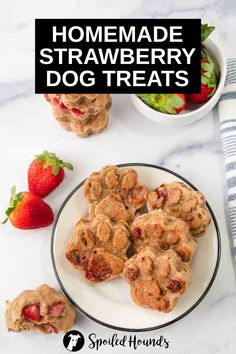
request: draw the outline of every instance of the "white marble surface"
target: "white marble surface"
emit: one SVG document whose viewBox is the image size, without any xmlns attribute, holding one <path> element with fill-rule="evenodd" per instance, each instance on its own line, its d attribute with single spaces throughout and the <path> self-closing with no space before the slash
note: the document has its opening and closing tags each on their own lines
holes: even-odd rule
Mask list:
<svg viewBox="0 0 236 354">
<path fill-rule="evenodd" d="M 158 331 L 138 335 L 139 338 L 159 337 L 162 333 L 170 342 L 170 348 L 145 349 L 145 353 L 163 352 L 179 354 L 199 353 L 204 354 L 218 353 L 223 354 L 235 352 L 236 312 L 235 286 L 224 213 L 223 169 L 220 145 L 218 139 L 218 118 L 216 110 L 197 123 L 182 129 L 171 129 L 160 127 L 142 117 L 130 103 L 128 96 L 114 95 L 109 127 L 101 134 L 85 140 L 78 139 L 73 135 L 62 130 L 52 118 L 49 108 L 40 95 L 34 95 L 34 18 L 68 17 L 199 17 L 217 26 L 214 37 L 223 46 L 226 56 L 236 56 L 235 42 L 236 28 L 236 1 L 204 0 L 168 0 L 162 1 L 152 0 L 146 1 L 138 0 L 50 1 L 10 0 L 1 4 L 0 19 L 0 155 L 1 173 L 0 194 L 1 198 L 0 215 L 2 215 L 8 202 L 10 188 L 15 183 L 19 191 L 26 188 L 26 173 L 29 162 L 34 154 L 44 149 L 52 150 L 75 165 L 75 173 L 68 173 L 64 183 L 56 192 L 47 198 L 56 212 L 67 195 L 87 174 L 107 163 L 138 162 L 146 162 L 161 165 L 174 170 L 184 176 L 204 192 L 217 217 L 222 237 L 222 257 L 219 272 L 212 288 L 201 304 L 188 316 L 171 327 Z M 62 344 L 62 335 L 43 336 L 39 334 L 10 334 L 6 332 L 4 320 L 4 300 L 13 297 L 26 288 L 33 288 L 42 283 L 58 286 L 52 270 L 49 247 L 50 243 L 50 228 L 32 232 L 23 232 L 15 229 L 9 225 L 1 226 L 0 239 L 0 354 L 61 353 L 66 352 Z M 76 326 L 84 335 L 94 332 L 100 337 L 107 338 L 115 332 L 102 327 L 79 315 Z M 132 349 L 103 347 L 99 353 L 112 353 L 135 352 Z M 94 352 L 85 346 L 81 353 Z M 124 334 L 119 332 L 120 338 Z"/>
</svg>

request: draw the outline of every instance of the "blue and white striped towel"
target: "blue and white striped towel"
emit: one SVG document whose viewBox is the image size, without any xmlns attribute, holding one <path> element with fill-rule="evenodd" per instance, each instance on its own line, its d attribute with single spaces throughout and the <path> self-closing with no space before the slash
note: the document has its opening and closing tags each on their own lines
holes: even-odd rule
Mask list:
<svg viewBox="0 0 236 354">
<path fill-rule="evenodd" d="M 229 224 L 230 240 L 232 247 L 233 255 L 236 261 L 236 58 L 232 59 L 228 59 L 227 64 L 227 74 L 225 86 L 224 90 L 219 102 L 219 112 L 221 136 L 222 145 L 223 153 L 225 164 L 225 168 L 227 183 L 228 210 Z"/>
</svg>

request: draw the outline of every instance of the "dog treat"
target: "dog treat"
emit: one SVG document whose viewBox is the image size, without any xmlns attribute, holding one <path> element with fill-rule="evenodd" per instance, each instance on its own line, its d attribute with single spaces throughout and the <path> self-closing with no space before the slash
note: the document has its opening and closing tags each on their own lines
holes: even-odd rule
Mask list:
<svg viewBox="0 0 236 354">
<path fill-rule="evenodd" d="M 89 213 L 91 218 L 100 213 L 104 214 L 111 218 L 114 221 L 124 220 L 130 223 L 134 218 L 136 211 L 143 207 L 145 204 L 148 193 L 147 187 L 138 181 L 137 173 L 134 169 L 128 168 L 120 168 L 111 165 L 103 167 L 99 172 L 92 173 L 87 179 L 84 184 L 84 194 L 86 199 L 89 203 Z"/>
<path fill-rule="evenodd" d="M 113 222 L 105 215 L 99 214 L 92 220 L 80 219 L 75 228 L 72 239 L 67 246 L 66 257 L 72 266 L 76 269 L 83 272 L 87 280 L 94 282 L 99 282 L 112 279 L 120 275 L 123 269 L 124 263 L 127 259 L 126 254 L 130 244 L 129 237 L 129 230 L 128 225 L 125 221 Z"/>
<path fill-rule="evenodd" d="M 149 193 L 147 203 L 148 210 L 158 209 L 160 208 L 170 215 L 181 218 L 183 220 L 189 225 L 190 230 L 193 234 L 197 236 L 205 231 L 211 220 L 209 211 L 206 206 L 206 201 L 204 195 L 201 193 L 192 189 L 184 183 L 180 182 L 174 182 L 169 184 L 161 184 L 160 187 Z"/>
<path fill-rule="evenodd" d="M 182 261 L 186 262 L 190 261 L 197 248 L 197 241 L 191 234 L 188 226 L 183 220 L 167 214 L 161 210 L 154 210 L 146 214 L 143 214 L 135 219 L 130 228 L 131 232 L 131 238 L 134 243 L 134 249 L 136 253 L 145 245 L 157 246 L 163 249 L 172 249 L 181 257 Z"/>
<path fill-rule="evenodd" d="M 129 259 L 125 264 L 123 272 L 123 275 L 130 284 L 131 290 L 131 296 L 134 302 L 142 307 L 144 307 L 164 312 L 170 312 L 175 305 L 179 297 L 183 294 L 190 284 L 191 278 L 191 270 L 187 264 L 182 262 L 181 258 L 172 250 L 162 250 L 152 246 L 146 246 L 140 250 L 140 252 Z"/>
<path fill-rule="evenodd" d="M 72 124 L 72 129 L 76 134 L 77 135 L 82 138 L 85 138 L 92 134 L 96 134 L 102 132 L 106 127 L 108 123 L 108 112 L 105 110 L 92 117 L 87 121 L 80 124 Z"/>
<path fill-rule="evenodd" d="M 37 330 L 46 334 L 57 333 L 63 331 L 65 332 L 71 328 L 76 318 L 76 313 L 72 306 L 68 302 L 64 296 L 45 284 L 39 287 L 35 290 L 25 290 L 13 300 L 6 302 L 6 324 L 9 331 L 14 331 L 16 332 L 25 330 L 26 331 Z"/>
<path fill-rule="evenodd" d="M 106 128 L 108 121 L 108 111 L 111 106 L 111 96 L 107 94 L 45 94 L 45 98 L 52 105 L 52 111 L 54 116 L 61 126 L 64 129 L 75 132 L 80 137 L 84 138 L 94 133 L 99 133 Z"/>
</svg>

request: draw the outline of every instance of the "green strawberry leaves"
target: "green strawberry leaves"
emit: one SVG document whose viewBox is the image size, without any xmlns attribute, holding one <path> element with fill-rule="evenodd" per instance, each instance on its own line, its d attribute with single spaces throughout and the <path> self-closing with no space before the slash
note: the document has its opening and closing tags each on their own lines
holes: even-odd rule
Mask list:
<svg viewBox="0 0 236 354">
<path fill-rule="evenodd" d="M 137 94 L 137 96 L 143 100 L 146 104 L 155 109 L 156 100 L 156 96 L 158 95 L 155 94 Z"/>
<path fill-rule="evenodd" d="M 162 112 L 164 113 L 175 114 L 177 113 L 175 109 L 177 108 L 181 108 L 182 107 L 184 102 L 183 102 L 182 98 L 177 95 L 173 94 L 165 94 L 164 96 Z"/>
<path fill-rule="evenodd" d="M 216 70 L 216 66 L 214 61 L 210 54 L 207 52 L 205 48 L 202 48 L 202 60 L 201 67 L 204 71 L 201 75 L 201 83 L 209 87 L 212 87 L 213 89 L 209 97 L 214 95 L 215 91 L 217 87 L 218 79 Z"/>
<path fill-rule="evenodd" d="M 50 166 L 52 167 L 52 174 L 56 176 L 59 172 L 61 167 L 64 168 L 66 168 L 71 171 L 73 170 L 73 166 L 71 163 L 67 162 L 65 162 L 57 157 L 54 153 L 51 153 L 45 150 L 42 154 L 36 156 L 35 160 L 33 161 L 38 162 L 39 162 L 43 164 L 43 168 L 46 169 Z"/>
<path fill-rule="evenodd" d="M 176 95 L 172 94 L 170 95 L 168 95 L 168 101 L 170 105 L 174 108 L 181 108 L 183 104 L 183 102 L 182 98 Z"/>
<path fill-rule="evenodd" d="M 12 212 L 17 209 L 17 207 L 19 203 L 23 198 L 23 197 L 22 193 L 16 193 L 16 186 L 13 186 L 11 189 L 11 196 L 9 204 L 10 204 L 8 208 L 5 213 L 7 216 L 7 218 L 1 223 L 4 224 L 5 224 L 8 220 Z"/>
<path fill-rule="evenodd" d="M 184 103 L 182 99 L 182 98 L 177 95 L 173 94 L 137 94 L 137 96 L 143 100 L 146 104 L 158 111 L 164 113 L 175 114 L 177 113 L 175 109 L 176 108 L 180 108 L 182 107 Z"/>
<path fill-rule="evenodd" d="M 207 24 L 201 24 L 201 43 L 203 43 L 209 35 L 213 32 L 215 28 L 214 26 L 210 26 Z"/>
<path fill-rule="evenodd" d="M 65 162 L 63 163 L 65 168 L 67 168 L 67 169 L 72 171 L 73 169 L 73 165 L 71 163 Z"/>
</svg>

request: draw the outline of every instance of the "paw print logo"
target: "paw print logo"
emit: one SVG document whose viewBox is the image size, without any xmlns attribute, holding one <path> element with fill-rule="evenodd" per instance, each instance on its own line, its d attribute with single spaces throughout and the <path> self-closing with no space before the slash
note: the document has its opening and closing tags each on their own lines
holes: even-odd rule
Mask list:
<svg viewBox="0 0 236 354">
<path fill-rule="evenodd" d="M 81 332 L 75 330 L 71 330 L 66 333 L 63 338 L 63 342 L 64 346 L 68 351 L 72 352 L 76 352 L 82 349 L 84 345 L 85 341 L 84 337 Z"/>
</svg>

